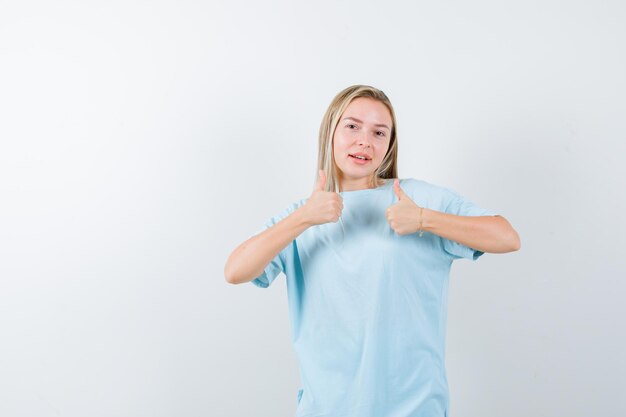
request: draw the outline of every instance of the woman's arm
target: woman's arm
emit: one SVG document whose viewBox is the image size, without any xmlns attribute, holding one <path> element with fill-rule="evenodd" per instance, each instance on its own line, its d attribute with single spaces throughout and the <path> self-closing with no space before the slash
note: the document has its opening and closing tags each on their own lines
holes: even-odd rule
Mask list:
<svg viewBox="0 0 626 417">
<path fill-rule="evenodd" d="M 521 246 L 519 235 L 506 219 L 500 215 L 490 216 L 460 216 L 423 208 L 422 229 L 437 235 L 486 253 L 505 253 L 519 250 Z"/>
<path fill-rule="evenodd" d="M 237 284 L 248 282 L 259 276 L 270 262 L 274 258 L 291 242 L 305 230 L 310 226 L 300 207 L 282 220 L 260 233 L 250 238 L 238 246 L 230 255 L 225 265 L 224 272 L 225 278 L 228 283 Z"/>
</svg>

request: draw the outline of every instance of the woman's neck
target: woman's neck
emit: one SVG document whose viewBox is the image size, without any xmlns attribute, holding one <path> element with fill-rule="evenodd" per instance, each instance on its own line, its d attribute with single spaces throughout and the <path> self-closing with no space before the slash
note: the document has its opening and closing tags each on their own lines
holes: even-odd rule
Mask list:
<svg viewBox="0 0 626 417">
<path fill-rule="evenodd" d="M 375 178 L 371 177 L 368 181 L 366 186 L 364 187 L 360 185 L 353 182 L 349 185 L 346 185 L 345 182 L 340 180 L 341 187 L 341 191 L 352 191 L 366 189 L 370 189 L 377 188 L 385 183 L 385 180 L 377 177 Z"/>
</svg>

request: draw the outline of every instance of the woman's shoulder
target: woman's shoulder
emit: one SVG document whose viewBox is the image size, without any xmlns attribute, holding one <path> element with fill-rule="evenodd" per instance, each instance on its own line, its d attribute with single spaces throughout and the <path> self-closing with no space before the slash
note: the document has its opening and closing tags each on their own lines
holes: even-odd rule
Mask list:
<svg viewBox="0 0 626 417">
<path fill-rule="evenodd" d="M 410 177 L 405 178 L 400 178 L 399 181 L 401 186 L 411 187 L 413 189 L 425 191 L 436 191 L 444 188 L 434 183 L 421 179 Z"/>
<path fill-rule="evenodd" d="M 424 202 L 428 202 L 431 207 L 439 210 L 443 207 L 447 206 L 451 200 L 455 198 L 458 194 L 456 191 L 448 187 L 426 180 L 408 177 L 408 178 L 400 179 L 400 185 L 409 195 Z"/>
</svg>

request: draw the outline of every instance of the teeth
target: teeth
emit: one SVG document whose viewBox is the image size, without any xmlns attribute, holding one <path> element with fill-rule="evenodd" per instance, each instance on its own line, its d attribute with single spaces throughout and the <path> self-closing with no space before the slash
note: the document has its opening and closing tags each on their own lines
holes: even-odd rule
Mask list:
<svg viewBox="0 0 626 417">
<path fill-rule="evenodd" d="M 360 156 L 353 156 L 359 159 L 365 160 L 367 158 Z"/>
</svg>

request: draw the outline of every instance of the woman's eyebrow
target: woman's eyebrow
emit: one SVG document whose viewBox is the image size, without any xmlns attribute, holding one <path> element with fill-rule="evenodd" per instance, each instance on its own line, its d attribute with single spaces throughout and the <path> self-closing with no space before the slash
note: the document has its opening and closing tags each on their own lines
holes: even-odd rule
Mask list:
<svg viewBox="0 0 626 417">
<path fill-rule="evenodd" d="M 353 117 L 346 117 L 342 120 L 347 120 L 349 119 L 359 123 L 363 123 L 362 121 Z M 375 124 L 375 126 L 379 127 L 383 127 L 389 130 L 392 130 L 385 124 Z"/>
</svg>

